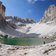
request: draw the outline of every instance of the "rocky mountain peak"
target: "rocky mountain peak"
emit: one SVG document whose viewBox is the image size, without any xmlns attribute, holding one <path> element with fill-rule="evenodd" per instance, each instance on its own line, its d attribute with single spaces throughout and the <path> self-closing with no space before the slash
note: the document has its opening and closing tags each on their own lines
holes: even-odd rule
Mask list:
<svg viewBox="0 0 56 56">
<path fill-rule="evenodd" d="M 47 10 L 45 10 L 44 14 L 41 20 L 41 22 L 47 23 L 45 22 L 51 21 L 56 22 L 56 6 L 54 5 L 50 5 Z"/>
</svg>

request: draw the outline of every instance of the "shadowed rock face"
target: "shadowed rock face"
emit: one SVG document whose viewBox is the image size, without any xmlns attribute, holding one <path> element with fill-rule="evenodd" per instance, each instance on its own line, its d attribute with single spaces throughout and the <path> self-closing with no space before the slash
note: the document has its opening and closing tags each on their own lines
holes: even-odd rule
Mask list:
<svg viewBox="0 0 56 56">
<path fill-rule="evenodd" d="M 7 23 L 3 17 L 2 16 L 1 14 L 0 16 L 0 29 L 2 27 L 6 27 L 4 26 L 8 24 Z"/>
</svg>

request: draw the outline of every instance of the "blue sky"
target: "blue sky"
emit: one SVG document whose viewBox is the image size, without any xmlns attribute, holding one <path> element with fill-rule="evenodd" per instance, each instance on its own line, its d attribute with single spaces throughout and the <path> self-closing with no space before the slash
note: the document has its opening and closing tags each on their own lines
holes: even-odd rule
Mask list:
<svg viewBox="0 0 56 56">
<path fill-rule="evenodd" d="M 37 21 L 39 21 L 42 17 L 44 13 L 44 12 L 49 6 L 50 5 L 54 4 L 55 6 L 56 4 L 56 0 L 0 0 L 0 1 L 4 2 L 3 3 L 6 7 L 6 14 L 5 12 L 6 16 L 17 16 L 24 19 L 24 18 L 28 18 L 33 19 Z"/>
</svg>

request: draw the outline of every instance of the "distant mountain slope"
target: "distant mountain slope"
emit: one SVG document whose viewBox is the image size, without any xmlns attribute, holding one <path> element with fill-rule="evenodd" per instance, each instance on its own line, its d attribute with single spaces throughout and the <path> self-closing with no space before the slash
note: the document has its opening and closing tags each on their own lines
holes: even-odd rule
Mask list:
<svg viewBox="0 0 56 56">
<path fill-rule="evenodd" d="M 28 18 L 24 19 L 14 16 L 15 17 L 11 16 L 5 16 L 5 18 L 7 22 L 18 23 L 18 22 L 25 23 L 34 23 L 36 22 L 32 19 L 30 19 Z"/>
<path fill-rule="evenodd" d="M 14 29 L 5 21 L 1 15 L 0 16 L 0 34 L 3 33 L 2 35 L 5 34 L 6 35 L 19 37 L 24 37 L 24 34 L 26 37 L 26 34 L 19 32 Z"/>
</svg>

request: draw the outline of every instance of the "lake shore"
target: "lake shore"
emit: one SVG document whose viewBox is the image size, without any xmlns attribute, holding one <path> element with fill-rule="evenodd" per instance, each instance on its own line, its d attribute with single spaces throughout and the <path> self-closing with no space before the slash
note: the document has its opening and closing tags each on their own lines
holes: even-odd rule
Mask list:
<svg viewBox="0 0 56 56">
<path fill-rule="evenodd" d="M 56 41 L 54 41 L 54 42 L 46 44 L 35 46 L 20 46 L 10 45 L 0 44 L 0 56 L 38 56 L 36 55 L 41 56 L 53 56 L 54 55 L 55 56 L 56 54 Z"/>
</svg>

